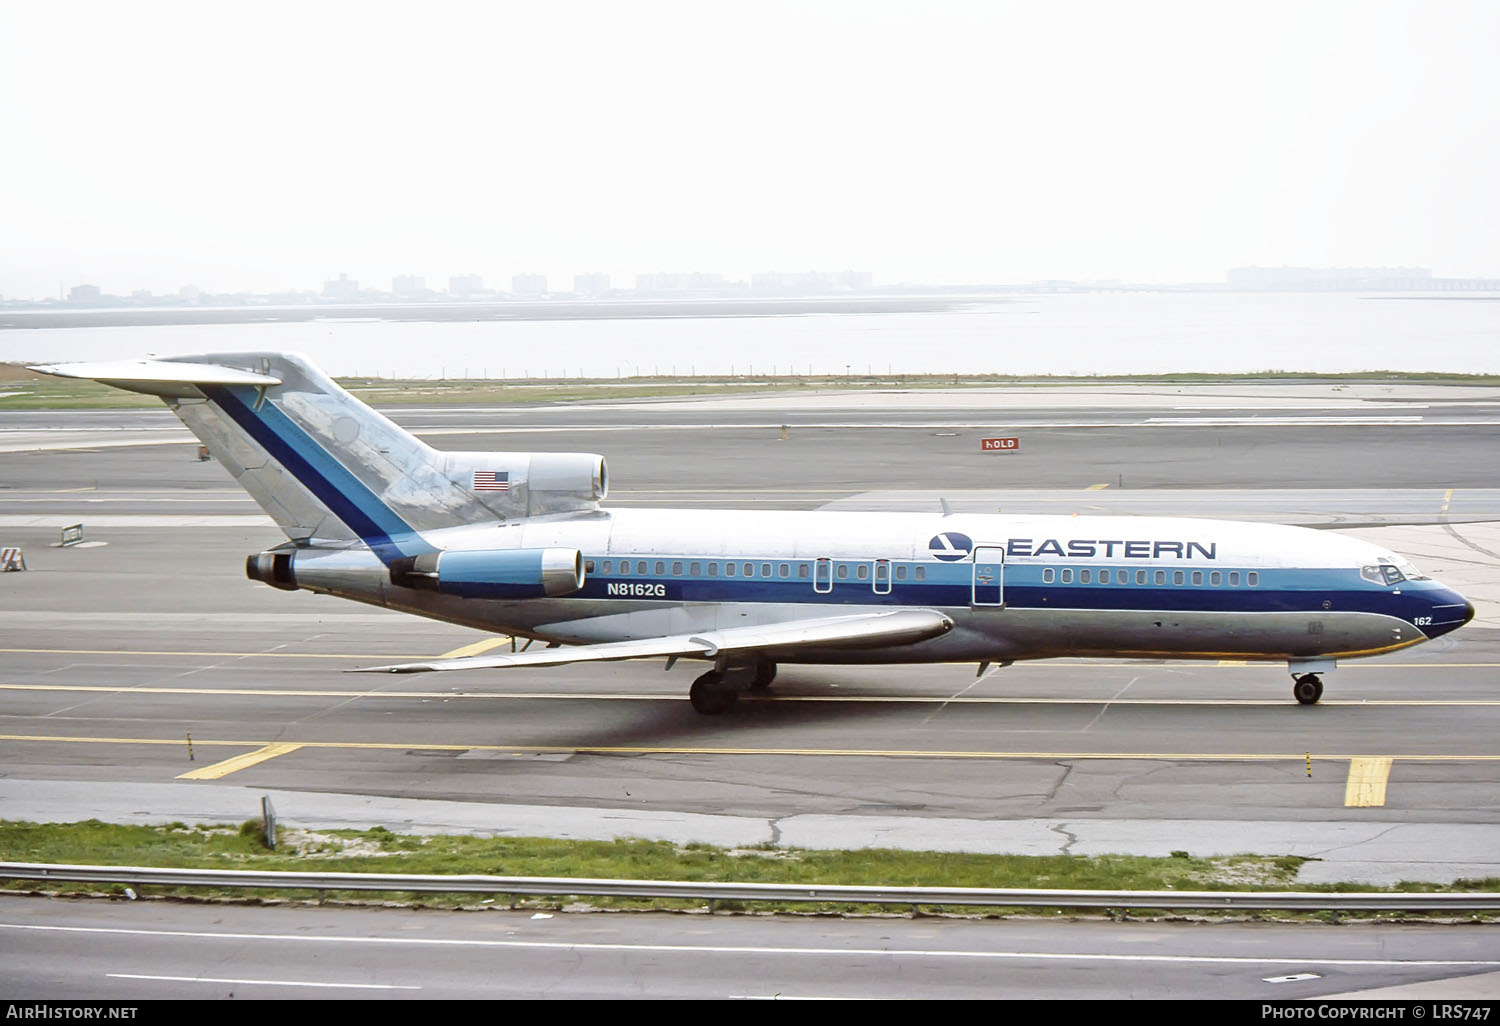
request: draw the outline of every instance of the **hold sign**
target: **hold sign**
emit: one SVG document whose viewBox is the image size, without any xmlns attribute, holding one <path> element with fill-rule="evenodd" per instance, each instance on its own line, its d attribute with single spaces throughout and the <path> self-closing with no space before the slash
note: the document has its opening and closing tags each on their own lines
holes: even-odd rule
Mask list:
<svg viewBox="0 0 1500 1026">
<path fill-rule="evenodd" d="M 1019 438 L 1012 437 L 1008 438 L 986 438 L 981 440 L 981 447 L 983 451 L 1016 451 L 1019 447 Z"/>
</svg>

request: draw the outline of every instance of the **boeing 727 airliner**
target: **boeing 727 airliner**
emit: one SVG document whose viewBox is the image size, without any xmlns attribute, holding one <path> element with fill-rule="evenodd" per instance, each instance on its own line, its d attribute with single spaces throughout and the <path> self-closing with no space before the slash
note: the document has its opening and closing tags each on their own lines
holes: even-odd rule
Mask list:
<svg viewBox="0 0 1500 1026">
<path fill-rule="evenodd" d="M 161 397 L 285 532 L 288 542 L 247 558 L 247 575 L 277 588 L 311 590 L 547 644 L 519 651 L 368 668 L 401 673 L 645 658 L 700 659 L 712 664 L 691 686 L 690 702 L 701 714 L 723 713 L 743 691 L 769 687 L 780 663 L 912 663 L 969 661 L 985 666 L 1062 656 L 1224 658 L 1286 662 L 1298 703 L 1317 703 L 1336 660 L 1393 651 L 1449 633 L 1474 617 L 1473 605 L 1392 552 L 1337 534 L 1307 529 L 1199 519 L 603 508 L 609 482 L 603 457 L 590 454 L 437 451 L 354 398 L 300 355 L 266 352 L 38 367 L 47 373 L 92 379 Z"/>
</svg>

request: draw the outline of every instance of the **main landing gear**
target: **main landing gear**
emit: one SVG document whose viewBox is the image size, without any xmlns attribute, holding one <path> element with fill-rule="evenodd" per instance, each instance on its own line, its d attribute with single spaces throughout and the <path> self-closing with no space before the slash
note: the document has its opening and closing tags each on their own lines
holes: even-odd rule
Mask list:
<svg viewBox="0 0 1500 1026">
<path fill-rule="evenodd" d="M 718 715 L 731 709 L 737 702 L 741 691 L 763 692 L 769 689 L 776 675 L 776 663 L 768 661 L 760 661 L 752 667 L 717 668 L 698 677 L 691 687 L 689 697 L 694 710 L 703 715 Z"/>
<path fill-rule="evenodd" d="M 1317 704 L 1323 693 L 1324 687 L 1320 677 L 1314 673 L 1306 673 L 1295 678 L 1293 688 L 1294 696 L 1299 703 L 1305 705 Z"/>
<path fill-rule="evenodd" d="M 697 678 L 692 685 L 690 691 L 690 701 L 695 711 L 703 715 L 718 715 L 733 707 L 737 702 L 739 693 L 738 689 L 725 682 L 724 675 L 718 671 L 710 671 Z"/>
</svg>

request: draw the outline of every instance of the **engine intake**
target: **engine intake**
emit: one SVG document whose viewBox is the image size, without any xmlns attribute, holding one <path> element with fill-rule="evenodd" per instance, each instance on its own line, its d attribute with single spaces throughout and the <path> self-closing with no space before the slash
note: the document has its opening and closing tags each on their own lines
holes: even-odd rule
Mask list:
<svg viewBox="0 0 1500 1026">
<path fill-rule="evenodd" d="M 585 576 L 583 556 L 578 549 L 562 548 L 479 550 L 452 550 L 403 558 L 391 564 L 392 584 L 462 597 L 514 599 L 563 596 L 583 588 Z"/>
</svg>

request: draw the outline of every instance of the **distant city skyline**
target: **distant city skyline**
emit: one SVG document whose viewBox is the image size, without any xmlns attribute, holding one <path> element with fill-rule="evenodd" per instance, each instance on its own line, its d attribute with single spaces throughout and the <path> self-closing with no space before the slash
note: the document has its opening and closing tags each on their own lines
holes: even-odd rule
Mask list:
<svg viewBox="0 0 1500 1026">
<path fill-rule="evenodd" d="M 50 4 L 0 0 L 0 136 L 0 297 L 45 300 L 87 283 L 109 295 L 301 291 L 343 275 L 384 289 L 398 276 L 421 277 L 427 290 L 469 276 L 494 284 L 533 274 L 557 283 L 603 273 L 619 287 L 640 275 L 708 273 L 739 281 L 776 269 L 863 269 L 877 285 L 1115 279 L 1143 283 L 1215 282 L 1231 267 L 1431 267 L 1438 276 L 1500 277 L 1500 248 L 1494 245 L 1500 153 L 1491 106 L 1500 89 L 1500 5 L 1487 0 L 1260 0 L 1108 2 L 1104 0 L 768 0 L 506 3 L 435 0 L 419 9 L 335 0 L 319 3 L 62 0 Z"/>
<path fill-rule="evenodd" d="M 404 274 L 392 278 L 388 290 L 343 275 L 323 281 L 321 290 L 300 289 L 261 293 L 239 290 L 214 294 L 189 284 L 165 295 L 139 289 L 126 294 L 112 294 L 89 282 L 73 286 L 54 299 L 0 299 L 0 305 L 11 308 L 181 305 L 418 303 L 440 301 L 472 302 L 563 299 L 800 297 L 915 292 L 1182 290 L 1203 291 L 1308 291 L 1424 292 L 1500 291 L 1500 278 L 1443 277 L 1424 267 L 1349 268 L 1243 267 L 1229 269 L 1219 282 L 1137 283 L 1113 279 L 1071 280 L 1062 279 L 970 285 L 955 283 L 901 283 L 877 287 L 870 272 L 765 272 L 740 281 L 712 272 L 655 273 L 636 276 L 632 285 L 614 285 L 609 275 L 598 273 L 573 274 L 570 287 L 552 287 L 547 276 L 529 273 L 512 276 L 508 287 L 487 285 L 481 274 L 449 277 L 446 288 L 428 288 L 424 275 Z"/>
</svg>

